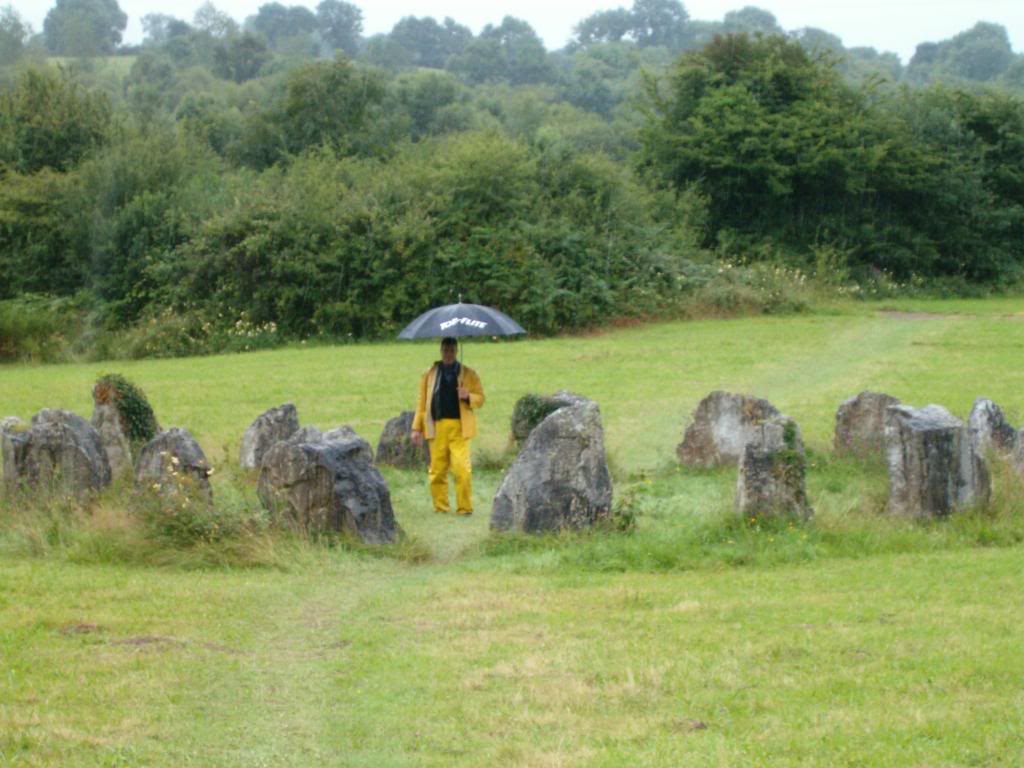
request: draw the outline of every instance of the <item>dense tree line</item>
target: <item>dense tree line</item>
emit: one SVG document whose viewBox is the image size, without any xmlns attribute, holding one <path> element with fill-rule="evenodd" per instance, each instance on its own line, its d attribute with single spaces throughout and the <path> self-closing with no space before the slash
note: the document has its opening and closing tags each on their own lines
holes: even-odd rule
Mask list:
<svg viewBox="0 0 1024 768">
<path fill-rule="evenodd" d="M 324 0 L 314 10 L 270 2 L 239 24 L 207 2 L 189 22 L 160 14 L 145 17 L 146 39 L 119 72 L 88 58 L 48 62 L 47 49 L 74 56 L 115 49 L 124 25 L 115 0 L 60 0 L 37 37 L 10 8 L 0 13 L 0 356 L 4 351 L 4 303 L 19 302 L 17 314 L 57 305 L 86 318 L 94 341 L 113 332 L 142 334 L 141 353 L 180 353 L 223 347 L 233 334 L 248 338 L 365 337 L 391 332 L 420 310 L 458 295 L 505 308 L 536 332 L 552 332 L 670 311 L 714 280 L 745 280 L 777 306 L 777 285 L 759 282 L 756 264 L 813 273 L 836 284 L 945 281 L 962 287 L 1013 284 L 1024 266 L 1024 108 L 1020 59 L 998 26 L 983 23 L 945 42 L 920 46 L 909 66 L 871 49 L 844 49 L 839 38 L 822 30 L 783 31 L 769 13 L 749 6 L 714 23 L 696 21 L 674 0 L 645 0 L 583 19 L 566 49 L 549 53 L 528 23 L 509 17 L 474 34 L 454 20 L 407 17 L 385 35 L 364 38 L 360 9 L 342 0 Z M 90 44 L 60 36 L 76 25 Z M 718 270 L 716 259 L 746 267 Z"/>
</svg>

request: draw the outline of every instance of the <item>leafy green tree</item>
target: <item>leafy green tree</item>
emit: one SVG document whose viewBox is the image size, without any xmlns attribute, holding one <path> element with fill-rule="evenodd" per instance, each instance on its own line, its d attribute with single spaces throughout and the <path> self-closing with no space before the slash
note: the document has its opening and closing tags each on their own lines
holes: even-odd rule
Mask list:
<svg viewBox="0 0 1024 768">
<path fill-rule="evenodd" d="M 171 90 L 176 80 L 177 71 L 172 59 L 164 53 L 146 50 L 136 58 L 125 80 L 125 94 L 135 113 L 141 117 L 144 122 L 155 120 L 159 111 L 172 108 L 175 97 Z"/>
<path fill-rule="evenodd" d="M 237 107 L 226 105 L 212 95 L 204 93 L 188 92 L 182 99 L 175 112 L 175 120 L 183 129 L 186 134 L 208 145 L 221 157 L 227 157 L 240 140 L 243 130 L 243 116 Z"/>
<path fill-rule="evenodd" d="M 54 54 L 73 56 L 93 56 L 110 54 L 121 41 L 123 32 L 127 24 L 127 16 L 121 9 L 116 0 L 57 0 L 56 4 L 48 13 L 44 20 L 43 35 L 47 49 Z"/>
<path fill-rule="evenodd" d="M 371 66 L 384 70 L 395 72 L 412 67 L 413 53 L 392 38 L 390 34 L 376 34 L 367 38 L 359 56 L 361 61 Z"/>
<path fill-rule="evenodd" d="M 504 81 L 516 85 L 547 82 L 553 78 L 553 71 L 545 48 L 540 38 L 528 23 L 507 15 L 499 26 L 487 25 L 477 39 L 468 44 L 462 54 L 451 57 L 448 64 L 449 69 L 460 74 L 472 83 Z"/>
<path fill-rule="evenodd" d="M 226 203 L 220 194 L 226 184 L 220 162 L 206 146 L 174 135 L 170 130 L 153 130 L 145 135 L 132 135 L 90 158 L 79 169 L 81 181 L 74 204 L 79 260 L 88 265 L 88 286 L 102 300 L 103 313 L 118 326 L 132 321 L 169 289 L 168 281 L 175 279 L 165 269 L 175 249 L 194 237 L 201 223 Z"/>
<path fill-rule="evenodd" d="M 64 72 L 31 68 L 23 72 L 12 90 L 0 91 L 0 164 L 21 173 L 32 173 L 47 167 L 61 172 L 70 169 L 91 151 L 105 144 L 111 138 L 112 112 L 108 98 L 101 93 L 84 91 Z"/>
<path fill-rule="evenodd" d="M 68 223 L 76 214 L 74 205 L 69 203 L 75 196 L 73 191 L 80 181 L 74 175 L 43 168 L 27 174 L 4 170 L 0 165 L 0 276 L 0 298 L 11 298 L 24 294 L 71 295 L 85 287 L 88 277 L 86 272 L 88 261 L 78 257 L 74 227 Z"/>
<path fill-rule="evenodd" d="M 343 0 L 322 0 L 317 7 L 316 15 L 320 36 L 330 49 L 342 51 L 350 57 L 354 57 L 359 49 L 363 24 L 363 15 L 361 10 L 354 5 Z"/>
<path fill-rule="evenodd" d="M 793 31 L 789 36 L 813 55 L 825 54 L 839 56 L 845 51 L 841 38 L 825 30 L 813 27 L 806 27 Z"/>
<path fill-rule="evenodd" d="M 508 75 L 502 53 L 501 43 L 497 39 L 479 37 L 469 43 L 461 54 L 451 57 L 446 65 L 447 69 L 459 75 L 471 84 L 492 83 L 507 79 Z"/>
<path fill-rule="evenodd" d="M 526 22 L 506 15 L 499 26 L 487 25 L 482 31 L 480 37 L 486 40 L 495 40 L 499 45 L 507 79 L 513 84 L 522 84 L 548 81 L 551 76 L 551 69 L 543 43 L 531 26 Z"/>
<path fill-rule="evenodd" d="M 465 98 L 465 87 L 456 79 L 447 73 L 418 71 L 401 74 L 395 81 L 393 85 L 394 96 L 400 108 L 409 118 L 409 135 L 414 140 L 418 140 L 426 136 L 441 132 L 443 115 L 447 115 L 446 109 Z"/>
<path fill-rule="evenodd" d="M 686 47 L 688 37 L 686 28 L 689 17 L 682 3 L 677 0 L 634 0 L 632 11 L 635 39 L 640 46 L 661 46 L 674 50 L 681 50 Z"/>
<path fill-rule="evenodd" d="M 619 42 L 634 32 L 633 15 L 629 10 L 620 7 L 615 9 L 597 12 L 579 22 L 574 29 L 576 45 L 584 47 L 600 43 Z"/>
<path fill-rule="evenodd" d="M 430 17 L 418 18 L 410 16 L 402 19 L 392 28 L 389 36 L 392 42 L 407 52 L 408 65 L 440 69 L 444 68 L 446 61 L 452 56 L 462 53 L 472 40 L 472 33 L 468 28 L 458 24 L 450 18 L 445 18 L 443 25 Z"/>
<path fill-rule="evenodd" d="M 312 35 L 318 28 L 317 16 L 311 11 L 303 6 L 286 6 L 277 2 L 271 2 L 260 6 L 256 14 L 245 21 L 246 28 L 265 37 L 271 48 L 277 48 L 283 40 Z"/>
<path fill-rule="evenodd" d="M 229 38 L 237 34 L 239 30 L 238 25 L 229 15 L 217 9 L 211 1 L 207 0 L 196 11 L 193 18 L 193 26 L 197 29 L 219 39 Z"/>
<path fill-rule="evenodd" d="M 727 12 L 723 20 L 723 31 L 727 34 L 737 34 L 741 33 L 771 35 L 784 35 L 784 31 L 779 25 L 774 15 L 768 11 L 752 6 L 747 6 L 739 10 Z"/>
<path fill-rule="evenodd" d="M 1020 96 L 1024 97 L 1024 55 L 1020 55 L 1017 59 L 1003 74 L 1000 79 L 1000 83 L 1006 87 L 1010 91 L 1015 92 Z"/>
<path fill-rule="evenodd" d="M 382 79 L 377 73 L 358 69 L 343 56 L 332 61 L 307 64 L 290 73 L 286 81 L 280 120 L 288 151 L 297 154 L 307 149 L 326 145 L 343 155 L 352 152 L 356 135 L 363 129 L 373 107 L 383 100 L 385 91 Z"/>
<path fill-rule="evenodd" d="M 143 15 L 142 24 L 145 35 L 143 45 L 160 45 L 164 44 L 174 37 L 186 36 L 193 30 L 187 23 L 170 15 L 155 13 Z"/>
<path fill-rule="evenodd" d="M 993 280 L 1021 261 L 1019 184 L 1023 160 L 1017 140 L 1023 106 L 1018 101 L 990 102 L 943 89 L 900 93 L 896 99 L 870 99 L 845 85 L 829 62 L 812 59 L 799 44 L 776 37 L 752 39 L 744 35 L 720 38 L 701 51 L 681 57 L 665 92 L 650 88 L 652 114 L 642 134 L 642 164 L 656 179 L 681 195 L 695 189 L 707 197 L 710 244 L 757 254 L 759 243 L 770 242 L 801 255 L 826 246 L 844 254 L 847 267 L 880 269 L 903 278 L 913 275 L 948 275 L 970 280 Z"/>
<path fill-rule="evenodd" d="M 847 183 L 862 184 L 846 175 L 856 172 L 857 141 L 842 130 L 854 115 L 853 101 L 833 72 L 816 64 L 800 46 L 777 37 L 754 40 L 742 35 L 719 38 L 700 52 L 683 56 L 672 76 L 669 96 L 664 99 L 651 92 L 660 119 L 648 125 L 644 133 L 645 162 L 650 171 L 679 190 L 696 181 L 710 197 L 712 218 L 721 225 L 741 229 L 766 227 L 785 220 L 784 212 L 798 190 L 824 200 L 832 199 Z M 805 151 L 823 139 L 836 143 L 827 156 Z M 816 162 L 829 155 L 830 163 Z"/>
<path fill-rule="evenodd" d="M 564 81 L 564 92 L 566 100 L 574 105 L 586 110 L 608 116 L 621 97 L 613 87 L 612 69 L 606 64 L 597 58 L 577 54 L 574 65 Z"/>
<path fill-rule="evenodd" d="M 29 26 L 10 5 L 0 7 L 0 67 L 8 66 L 16 62 L 23 56 L 26 43 L 31 33 Z"/>
<path fill-rule="evenodd" d="M 879 80 L 884 80 L 893 83 L 898 83 L 902 79 L 904 69 L 900 58 L 894 52 L 885 52 L 879 53 L 876 49 L 869 47 L 855 47 L 846 50 L 839 62 L 839 69 L 854 82 L 864 83 Z"/>
<path fill-rule="evenodd" d="M 990 81 L 997 78 L 1011 67 L 1016 59 L 1011 47 L 1006 29 L 1000 25 L 980 22 L 973 27 L 947 40 L 936 43 L 923 43 L 919 45 L 907 67 L 906 74 L 908 81 L 920 84 L 940 80 L 952 80 Z"/>
<path fill-rule="evenodd" d="M 576 25 L 574 45 L 584 47 L 598 43 L 617 42 L 628 38 L 642 47 L 661 46 L 676 52 L 690 46 L 692 36 L 689 29 L 689 16 L 682 3 L 677 0 L 635 0 L 629 10 L 621 7 L 612 10 L 598 12 L 584 19 Z"/>
<path fill-rule="evenodd" d="M 241 83 L 256 77 L 263 66 L 271 60 L 273 55 L 263 37 L 249 32 L 230 37 L 219 44 L 214 51 L 213 64 L 213 73 L 219 77 Z"/>
</svg>

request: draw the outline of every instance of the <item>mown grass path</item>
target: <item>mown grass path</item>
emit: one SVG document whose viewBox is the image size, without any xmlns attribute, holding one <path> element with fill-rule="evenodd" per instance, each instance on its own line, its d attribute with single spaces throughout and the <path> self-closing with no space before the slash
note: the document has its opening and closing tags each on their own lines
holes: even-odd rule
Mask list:
<svg viewBox="0 0 1024 768">
<path fill-rule="evenodd" d="M 4 676 L 0 686 L 0 762 L 13 765 L 394 765 L 1017 765 L 1024 757 L 1019 735 L 1024 727 L 1022 566 L 1019 549 L 831 561 L 811 566 L 677 574 L 559 575 L 536 577 L 409 567 L 381 560 L 328 561 L 299 573 L 189 573 L 130 571 L 36 562 L 0 565 L 6 594 L 18 594 L 21 605 L 4 605 Z"/>
</svg>

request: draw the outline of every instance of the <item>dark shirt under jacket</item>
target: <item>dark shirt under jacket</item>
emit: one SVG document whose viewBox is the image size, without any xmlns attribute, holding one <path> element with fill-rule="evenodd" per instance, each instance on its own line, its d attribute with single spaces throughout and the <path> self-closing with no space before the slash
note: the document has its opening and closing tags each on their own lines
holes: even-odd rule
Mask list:
<svg viewBox="0 0 1024 768">
<path fill-rule="evenodd" d="M 450 365 L 438 364 L 438 371 L 435 381 L 435 390 L 433 394 L 431 414 L 435 421 L 442 419 L 460 419 L 460 413 L 458 395 L 458 379 L 460 364 L 456 362 Z"/>
</svg>

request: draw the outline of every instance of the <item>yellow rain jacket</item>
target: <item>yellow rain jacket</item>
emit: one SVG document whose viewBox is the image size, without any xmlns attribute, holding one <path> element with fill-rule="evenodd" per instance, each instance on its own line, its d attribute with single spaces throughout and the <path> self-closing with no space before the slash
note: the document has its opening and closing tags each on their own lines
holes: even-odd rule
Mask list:
<svg viewBox="0 0 1024 768">
<path fill-rule="evenodd" d="M 459 399 L 459 406 L 462 438 L 469 439 L 476 435 L 476 419 L 474 411 L 483 405 L 485 398 L 479 376 L 474 370 L 461 364 L 457 386 L 469 389 L 469 402 Z M 412 426 L 412 429 L 423 433 L 427 439 L 435 439 L 435 426 L 430 410 L 439 362 L 435 362 L 423 375 L 420 382 L 417 405 Z"/>
</svg>

